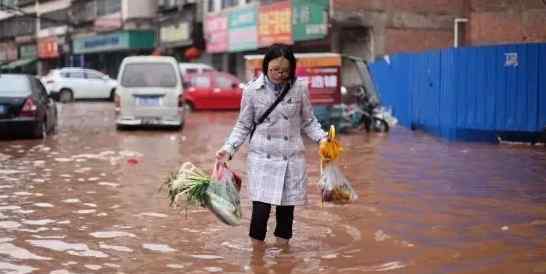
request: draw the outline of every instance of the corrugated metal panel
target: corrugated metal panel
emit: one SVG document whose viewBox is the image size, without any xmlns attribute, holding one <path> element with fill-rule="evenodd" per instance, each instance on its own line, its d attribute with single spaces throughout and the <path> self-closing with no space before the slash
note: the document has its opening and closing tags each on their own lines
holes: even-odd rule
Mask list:
<svg viewBox="0 0 546 274">
<path fill-rule="evenodd" d="M 454 124 L 456 120 L 456 101 L 454 100 L 455 90 L 455 83 L 454 78 L 456 70 L 455 67 L 455 53 L 453 49 L 442 50 L 441 57 L 441 74 L 442 84 L 440 88 L 440 103 L 441 111 L 440 113 L 441 135 L 451 139 L 453 133 L 451 129 L 454 128 Z"/>
<path fill-rule="evenodd" d="M 401 54 L 390 57 L 390 63 L 384 62 L 372 65 L 372 72 L 377 80 L 377 85 L 384 103 L 393 107 L 393 112 L 403 125 L 408 126 L 414 125 L 429 132 L 451 139 L 484 140 L 494 140 L 496 133 L 505 132 L 534 133 L 542 131 L 546 125 L 546 77 L 540 74 L 546 69 L 546 44 L 526 44 L 449 49 L 438 51 L 430 51 L 417 54 Z"/>
<path fill-rule="evenodd" d="M 543 45 L 539 45 L 539 50 L 538 54 L 539 58 L 538 63 L 538 76 L 537 83 L 538 81 L 537 90 L 537 111 L 538 115 L 537 122 L 537 128 L 542 129 L 546 131 L 546 77 L 544 71 L 546 71 L 546 44 L 541 44 Z"/>
</svg>

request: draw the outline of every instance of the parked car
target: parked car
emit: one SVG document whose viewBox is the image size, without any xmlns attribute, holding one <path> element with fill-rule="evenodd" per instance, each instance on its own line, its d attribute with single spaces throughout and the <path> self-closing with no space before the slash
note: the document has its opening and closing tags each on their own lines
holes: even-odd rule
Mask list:
<svg viewBox="0 0 546 274">
<path fill-rule="evenodd" d="M 22 74 L 0 74 L 0 132 L 5 133 L 29 133 L 32 137 L 39 138 L 45 138 L 49 133 L 53 133 L 57 125 L 57 110 L 55 101 L 49 97 L 46 90 L 40 81 L 34 76 Z"/>
<path fill-rule="evenodd" d="M 124 58 L 120 67 L 120 72 L 118 76 L 119 85 L 116 91 L 115 102 L 117 117 L 117 129 L 129 126 L 149 125 L 152 126 L 169 126 L 180 128 L 183 126 L 185 118 L 183 95 L 183 89 L 180 71 L 176 61 L 173 57 L 161 56 L 133 56 Z"/>
<path fill-rule="evenodd" d="M 68 67 L 64 68 L 51 70 L 48 75 L 44 76 L 41 80 L 50 94 L 57 100 L 63 102 L 63 103 L 70 102 L 76 99 L 106 99 L 113 100 L 117 84 L 116 80 L 111 79 L 110 77 L 96 70 L 81 68 L 73 68 Z"/>
<path fill-rule="evenodd" d="M 239 109 L 242 95 L 242 91 L 243 85 L 238 78 L 225 72 L 212 71 L 210 72 L 187 74 L 184 78 L 186 89 L 184 97 L 187 105 L 190 110 L 213 109 L 224 110 L 235 109 Z"/>
<path fill-rule="evenodd" d="M 207 64 L 201 63 L 182 62 L 178 64 L 181 72 L 182 77 L 183 76 L 193 73 L 199 73 L 211 71 L 215 71 L 215 69 L 211 66 Z"/>
</svg>

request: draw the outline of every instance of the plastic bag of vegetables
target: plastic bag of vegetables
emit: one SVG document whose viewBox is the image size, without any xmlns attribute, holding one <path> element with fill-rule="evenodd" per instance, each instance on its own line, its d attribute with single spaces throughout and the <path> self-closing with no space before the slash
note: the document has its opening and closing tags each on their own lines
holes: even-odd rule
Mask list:
<svg viewBox="0 0 546 274">
<path fill-rule="evenodd" d="M 357 199 L 357 195 L 351 186 L 350 182 L 348 180 L 334 163 L 334 162 L 339 156 L 342 150 L 342 146 L 335 138 L 335 129 L 332 125 L 328 134 L 328 141 L 321 143 L 321 145 L 319 153 L 321 157 L 321 176 L 319 182 L 319 186 L 321 193 L 321 198 L 322 202 L 331 202 L 339 204 L 349 203 Z"/>
<path fill-rule="evenodd" d="M 214 169 L 213 174 L 210 176 L 206 173 L 189 162 L 185 162 L 176 173 L 171 176 L 165 183 L 168 188 L 168 193 L 170 200 L 170 205 L 175 207 L 183 205 L 187 206 L 198 205 L 209 209 L 219 220 L 228 225 L 236 226 L 240 224 L 242 215 L 239 192 L 241 184 L 240 177 L 234 172 L 229 169 L 225 163 L 216 163 Z"/>
</svg>

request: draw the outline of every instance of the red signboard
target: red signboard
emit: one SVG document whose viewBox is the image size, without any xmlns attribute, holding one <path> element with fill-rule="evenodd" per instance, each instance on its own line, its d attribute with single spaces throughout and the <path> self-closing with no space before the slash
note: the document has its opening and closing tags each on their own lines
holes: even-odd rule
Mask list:
<svg viewBox="0 0 546 274">
<path fill-rule="evenodd" d="M 266 47 L 274 43 L 280 43 L 291 44 L 293 43 L 292 32 L 292 16 L 291 1 L 284 1 L 269 5 L 261 6 L 259 9 L 258 24 L 258 42 L 260 47 Z"/>
<path fill-rule="evenodd" d="M 227 16 L 221 15 L 216 15 L 212 16 L 207 16 L 205 22 L 204 31 L 206 42 L 206 49 L 208 53 L 224 52 L 228 50 L 228 20 Z"/>
<path fill-rule="evenodd" d="M 303 81 L 307 84 L 311 98 L 311 102 L 314 104 L 325 105 L 331 105 L 341 103 L 341 96 L 340 91 L 341 85 L 340 72 L 340 68 L 336 66 L 330 67 L 309 67 L 299 66 L 296 71 L 296 75 L 299 81 Z M 257 78 L 262 72 L 261 68 L 256 68 L 254 71 L 254 78 Z"/>
<path fill-rule="evenodd" d="M 49 38 L 40 39 L 38 42 L 38 57 L 44 59 L 55 58 L 59 58 L 58 45 L 56 37 L 47 37 Z"/>
</svg>

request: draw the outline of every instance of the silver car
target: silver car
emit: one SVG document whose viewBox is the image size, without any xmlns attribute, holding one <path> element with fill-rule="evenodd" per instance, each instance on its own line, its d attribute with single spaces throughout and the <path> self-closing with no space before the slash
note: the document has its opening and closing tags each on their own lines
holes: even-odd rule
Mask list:
<svg viewBox="0 0 546 274">
<path fill-rule="evenodd" d="M 115 103 L 117 118 L 116 124 L 118 129 L 133 126 L 166 126 L 180 128 L 183 126 L 185 117 L 184 112 L 183 90 L 179 67 L 177 61 L 173 57 L 159 56 L 133 56 L 125 58 L 122 62 L 118 76 L 118 87 L 116 91 Z"/>
</svg>

